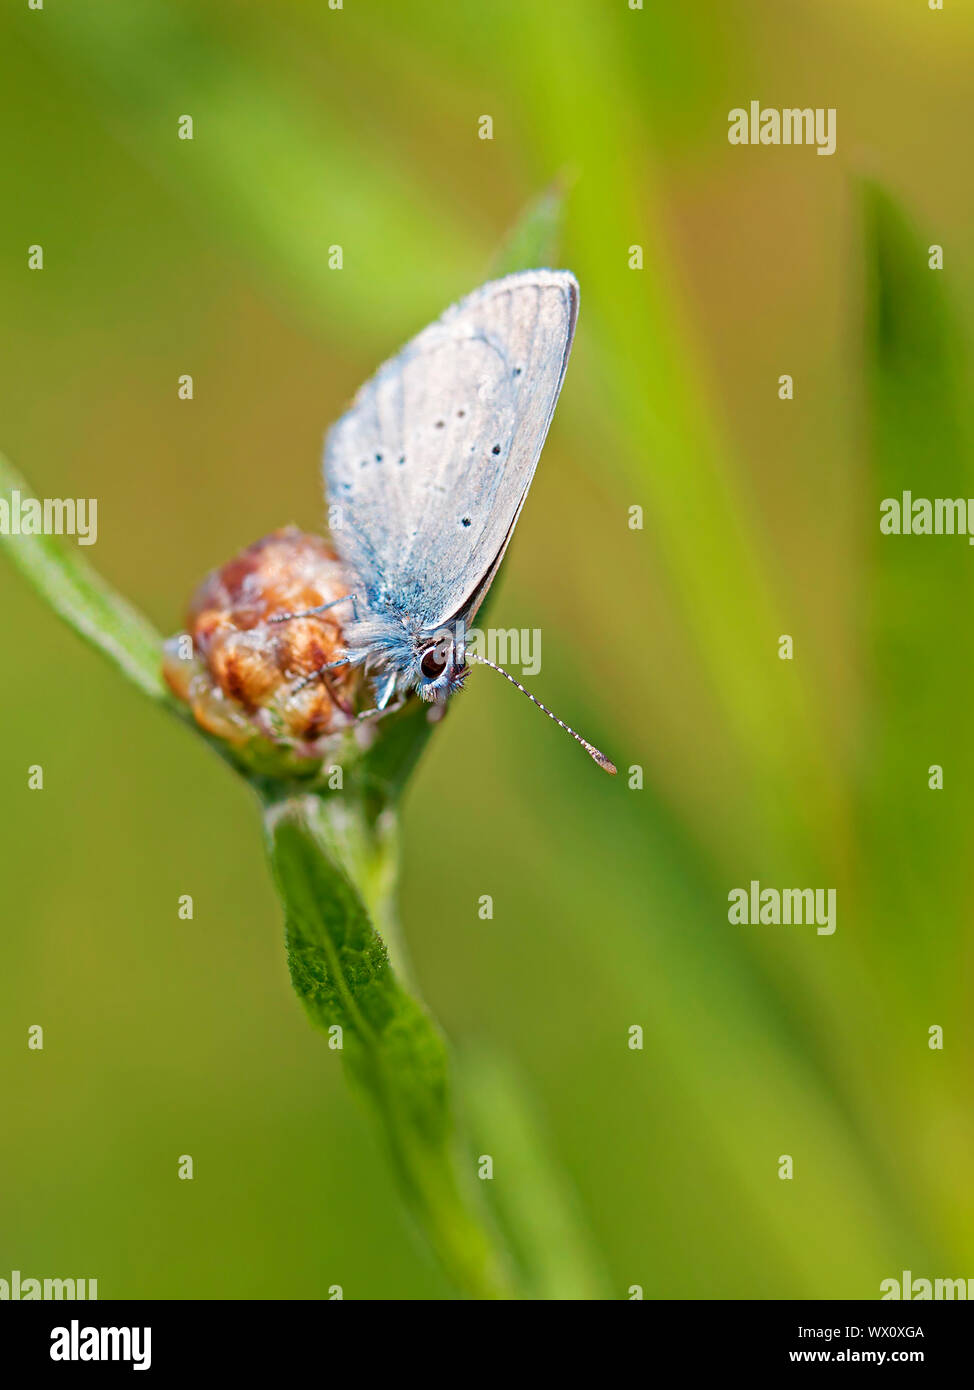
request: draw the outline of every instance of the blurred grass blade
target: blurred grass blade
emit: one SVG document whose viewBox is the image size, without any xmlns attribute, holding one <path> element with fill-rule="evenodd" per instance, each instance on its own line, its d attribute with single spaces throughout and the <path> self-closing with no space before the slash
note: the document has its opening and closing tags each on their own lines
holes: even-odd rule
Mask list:
<svg viewBox="0 0 974 1390">
<path fill-rule="evenodd" d="M 461 1188 L 453 1145 L 447 1056 L 443 1039 L 425 1010 L 400 988 L 360 895 L 331 850 L 326 803 L 310 796 L 268 804 L 265 815 L 267 842 L 274 875 L 285 908 L 288 958 L 293 985 L 312 1021 L 326 1032 L 337 1025 L 342 1029 L 342 1058 L 348 1073 L 376 1111 L 406 1199 L 457 1286 L 477 1299 L 511 1296 L 484 1226 L 473 1216 Z"/>
<path fill-rule="evenodd" d="M 146 618 L 115 592 L 79 554 L 47 535 L 0 535 L 0 546 L 55 612 L 82 637 L 105 654 L 125 676 L 149 696 L 172 707 L 173 702 L 160 674 L 162 639 Z M 0 455 L 0 494 L 8 498 L 16 491 L 23 500 L 32 497 L 29 487 L 2 455 Z"/>
<path fill-rule="evenodd" d="M 419 316 L 423 305 L 436 300 L 444 282 L 462 284 L 467 266 L 464 250 L 484 232 L 481 219 L 465 220 L 463 208 L 433 168 L 423 177 L 406 165 L 381 132 L 347 120 L 345 113 L 293 81 L 277 60 L 279 40 L 290 40 L 291 23 L 264 6 L 236 6 L 235 33 L 230 43 L 199 7 L 179 7 L 162 0 L 141 0 L 136 6 L 98 3 L 65 6 L 42 36 L 26 14 L 17 23 L 21 39 L 60 66 L 66 78 L 97 91 L 97 119 L 188 206 L 217 246 L 230 246 L 252 259 L 260 276 L 286 294 L 290 305 L 319 333 L 324 322 L 341 322 L 343 334 L 354 324 L 381 340 L 404 310 Z M 196 127 L 191 154 L 175 136 L 175 121 L 189 101 Z M 408 277 L 388 254 L 387 231 L 394 224 L 398 249 L 412 262 Z M 329 245 L 342 245 L 348 252 L 341 274 L 329 267 Z M 327 40 L 328 49 L 344 42 L 335 35 Z M 388 292 L 375 293 L 383 275 Z M 363 178 L 366 168 L 381 177 Z"/>
<path fill-rule="evenodd" d="M 461 1054 L 461 1070 L 471 1129 L 479 1150 L 490 1154 L 494 1161 L 494 1179 L 486 1185 L 499 1226 L 508 1243 L 521 1274 L 526 1297 L 541 1300 L 596 1300 L 610 1297 L 606 1279 L 582 1225 L 577 1199 L 552 1161 L 545 1138 L 540 1133 L 530 1105 L 513 1069 L 498 1057 L 482 1049 Z"/>
<path fill-rule="evenodd" d="M 486 278 L 495 279 L 521 270 L 553 266 L 557 260 L 561 238 L 566 190 L 564 176 L 560 176 L 545 190 L 528 204 L 509 233 L 491 262 Z"/>
<path fill-rule="evenodd" d="M 895 1023 L 882 1034 L 877 1056 L 864 1066 L 857 1108 L 864 1130 L 875 1133 L 894 1173 L 910 1172 L 915 1191 L 923 1194 L 917 1210 L 940 1213 L 923 1230 L 935 1259 L 947 1266 L 969 1249 L 974 1235 L 974 1215 L 967 1204 L 947 1212 L 950 1191 L 963 1181 L 974 1137 L 969 1104 L 942 1069 L 934 1069 L 911 1043 L 935 1018 L 948 1034 L 967 1034 L 970 1002 L 956 988 L 958 963 L 969 951 L 969 822 L 943 793 L 929 790 L 928 766 L 941 763 L 950 790 L 974 785 L 974 735 L 965 698 L 945 698 L 945 692 L 967 692 L 974 681 L 974 648 L 959 633 L 974 603 L 974 558 L 965 535 L 884 535 L 879 526 L 881 502 L 892 497 L 910 514 L 903 493 L 926 499 L 968 499 L 974 496 L 974 461 L 967 404 L 967 347 L 950 291 L 949 271 L 929 268 L 929 237 L 881 185 L 867 180 L 860 187 L 866 293 L 863 343 L 866 415 L 872 464 L 867 513 L 872 540 L 863 649 L 868 653 L 869 720 L 858 733 L 858 839 L 862 846 L 859 938 L 870 947 L 869 987 Z M 944 1125 L 944 1115 L 951 1115 L 950 1160 L 930 1146 L 929 1135 Z M 912 1124 L 883 1133 L 892 1113 L 909 1113 Z M 918 952 L 917 941 L 937 944 Z"/>
<path fill-rule="evenodd" d="M 963 462 L 968 452 L 960 405 L 963 341 L 944 287 L 944 272 L 929 269 L 927 245 L 904 211 L 879 184 L 864 181 L 862 188 L 867 287 L 866 346 L 870 386 L 870 414 L 874 451 L 883 485 L 898 490 L 916 485 L 918 463 L 949 487 L 966 485 L 968 471 Z"/>
<path fill-rule="evenodd" d="M 865 339 L 868 421 L 875 482 L 870 521 L 875 559 L 872 569 L 872 675 L 877 709 L 866 734 L 873 752 L 863 763 L 869 803 L 862 811 L 863 833 L 878 861 L 873 881 L 877 895 L 885 883 L 892 913 L 888 944 L 912 956 L 909 939 L 925 920 L 940 938 L 948 920 L 961 933 L 967 916 L 967 829 L 961 821 L 937 815 L 923 777 L 917 778 L 918 744 L 931 753 L 920 762 L 950 761 L 951 775 L 966 785 L 974 775 L 974 740 L 965 702 L 943 700 L 944 689 L 967 690 L 974 678 L 974 653 L 969 642 L 957 640 L 958 623 L 974 604 L 972 553 L 964 537 L 880 535 L 879 504 L 885 498 L 969 498 L 974 496 L 974 469 L 964 405 L 964 342 L 946 293 L 945 272 L 929 269 L 926 241 L 893 199 L 876 183 L 865 183 L 862 190 L 867 289 Z M 900 839 L 912 850 L 890 865 L 887 846 Z M 938 970 L 941 958 L 931 954 L 923 968 Z M 918 800 L 904 795 L 905 787 L 915 787 Z M 929 883 L 937 882 L 938 894 L 930 895 Z"/>
</svg>

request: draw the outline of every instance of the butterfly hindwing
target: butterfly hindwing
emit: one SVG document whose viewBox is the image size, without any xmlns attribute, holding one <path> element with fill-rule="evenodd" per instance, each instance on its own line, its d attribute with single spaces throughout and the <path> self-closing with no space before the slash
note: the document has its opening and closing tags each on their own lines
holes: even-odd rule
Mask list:
<svg viewBox="0 0 974 1390">
<path fill-rule="evenodd" d="M 426 626 L 434 627 L 458 615 L 472 616 L 496 570 L 530 485 L 562 384 L 577 316 L 578 286 L 569 271 L 526 271 L 482 286 L 414 338 L 362 387 L 348 412 L 331 429 L 326 442 L 324 469 L 336 543 L 342 556 L 361 581 L 367 603 L 383 600 L 390 594 Z"/>
</svg>

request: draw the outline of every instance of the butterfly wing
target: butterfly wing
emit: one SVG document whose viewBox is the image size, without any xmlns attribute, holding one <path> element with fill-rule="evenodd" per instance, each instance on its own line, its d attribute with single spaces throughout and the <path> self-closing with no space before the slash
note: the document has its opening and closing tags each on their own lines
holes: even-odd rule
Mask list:
<svg viewBox="0 0 974 1390">
<path fill-rule="evenodd" d="M 469 620 L 481 602 L 503 556 L 530 485 L 560 391 L 572 343 L 578 307 L 578 283 L 568 271 L 533 270 L 483 285 L 415 337 L 362 387 L 348 412 L 332 427 L 326 440 L 324 470 L 335 541 L 344 560 L 359 577 L 368 603 L 378 607 L 391 599 L 430 629 L 461 615 Z"/>
</svg>

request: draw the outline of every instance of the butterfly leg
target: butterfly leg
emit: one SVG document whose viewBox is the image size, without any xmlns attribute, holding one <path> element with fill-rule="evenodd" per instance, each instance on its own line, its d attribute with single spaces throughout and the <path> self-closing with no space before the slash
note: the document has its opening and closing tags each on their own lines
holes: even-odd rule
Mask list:
<svg viewBox="0 0 974 1390">
<path fill-rule="evenodd" d="M 390 671 L 376 688 L 376 707 L 362 712 L 357 716 L 361 719 L 371 718 L 387 712 L 392 712 L 401 708 L 405 702 L 405 697 L 401 694 L 394 704 L 389 704 L 396 690 L 396 672 Z"/>
<path fill-rule="evenodd" d="M 295 684 L 290 693 L 293 695 L 305 688 L 319 678 L 323 679 L 327 683 L 326 671 L 349 665 L 351 658 L 345 657 L 324 665 L 302 678 Z"/>
<path fill-rule="evenodd" d="M 400 697 L 396 702 L 385 707 L 377 707 L 360 712 L 356 718 L 363 720 L 376 717 L 383 714 L 392 713 L 396 712 L 402 708 L 406 702 L 404 697 Z"/>
<path fill-rule="evenodd" d="M 350 600 L 353 608 L 353 616 L 357 619 L 357 608 L 355 594 L 348 594 L 329 602 L 305 610 L 275 615 L 267 620 L 271 623 L 280 623 L 319 614 L 333 607 Z"/>
<path fill-rule="evenodd" d="M 349 701 L 335 686 L 329 674 L 325 671 L 320 671 L 321 678 L 333 703 L 348 718 L 354 717 L 355 713 L 353 706 Z"/>
</svg>

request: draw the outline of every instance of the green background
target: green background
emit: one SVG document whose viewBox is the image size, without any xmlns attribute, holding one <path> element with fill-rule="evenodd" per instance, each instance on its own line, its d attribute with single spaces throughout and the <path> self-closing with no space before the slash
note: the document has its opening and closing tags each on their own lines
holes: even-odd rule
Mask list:
<svg viewBox="0 0 974 1390">
<path fill-rule="evenodd" d="M 938 14 L 920 0 L 626 6 L 625 0 L 297 3 L 47 2 L 41 13 L 7 0 L 0 23 L 2 448 L 42 495 L 99 498 L 99 543 L 84 554 L 169 633 L 202 574 L 278 524 L 321 527 L 320 437 L 360 382 L 411 334 L 480 280 L 521 207 L 559 173 L 569 183 L 562 260 L 581 281 L 581 321 L 562 401 L 490 613 L 493 624 L 543 629 L 538 695 L 620 764 L 613 781 L 495 678 L 476 674 L 432 742 L 404 804 L 403 917 L 417 982 L 453 1043 L 506 1056 L 576 1200 L 612 1296 L 877 1297 L 884 1277 L 974 1277 L 970 641 L 973 557 L 964 539 L 880 537 L 879 502 L 886 495 L 973 496 L 964 327 L 974 314 L 971 15 L 953 0 Z M 455 1293 L 408 1225 L 370 1122 L 293 998 L 255 806 L 228 770 L 68 633 L 4 563 L 0 772 L 3 927 L 0 944 L 0 1275 L 98 1277 L 101 1297 L 328 1297 L 445 1298 Z M 838 152 L 729 146 L 726 114 L 749 103 L 837 108 Z M 728 924 L 727 891 L 754 878 L 766 885 L 836 887 L 838 931 Z M 27 246 L 44 245 L 44 272 L 27 272 Z M 945 271 L 927 270 L 928 244 L 944 245 Z M 44 791 L 27 791 L 27 766 L 44 765 Z M 176 140 L 179 115 L 194 116 L 195 140 Z M 194 1155 L 195 1181 L 176 1180 L 182 1153 Z M 795 400 L 778 400 L 779 374 L 794 375 Z M 189 372 L 196 399 L 177 400 L 177 376 Z M 27 1051 L 27 1027 L 40 1023 L 46 1048 Z M 794 661 L 778 660 L 779 634 L 793 635 Z M 794 1180 L 778 1180 L 780 1154 L 794 1156 Z M 944 766 L 944 790 L 927 789 L 932 763 Z M 194 921 L 176 917 L 183 893 L 194 896 Z M 338 243 L 345 269 L 328 271 L 327 247 Z M 628 529 L 630 506 L 645 508 L 645 530 Z"/>
</svg>

